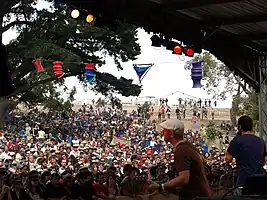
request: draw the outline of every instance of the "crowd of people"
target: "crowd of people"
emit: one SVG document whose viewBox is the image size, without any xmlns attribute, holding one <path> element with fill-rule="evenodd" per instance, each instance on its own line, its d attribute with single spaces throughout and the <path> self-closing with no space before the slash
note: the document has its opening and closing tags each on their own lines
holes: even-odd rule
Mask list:
<svg viewBox="0 0 267 200">
<path fill-rule="evenodd" d="M 201 98 L 197 101 L 190 100 L 189 102 L 193 102 L 189 104 L 186 100 L 182 101 L 183 100 L 179 99 L 179 104 L 176 106 L 175 113 L 177 119 L 186 119 L 188 117 L 188 112 L 189 112 L 193 122 L 196 123 L 196 121 L 199 121 L 205 119 L 215 120 L 215 111 L 212 107 L 211 104 L 211 100 L 205 100 L 203 104 Z M 163 100 L 162 98 L 160 101 L 160 106 L 158 112 L 158 121 L 164 120 L 165 118 L 170 120 L 172 111 L 170 106 L 168 103 L 168 99 Z M 217 106 L 217 102 L 215 100 L 214 104 L 215 108 Z M 150 113 L 154 113 L 154 109 L 153 106 Z M 210 111 L 210 117 L 209 114 L 209 109 Z"/>
<path fill-rule="evenodd" d="M 159 134 L 161 127 L 157 126 L 157 122 L 140 117 L 136 111 L 129 113 L 109 108 L 95 108 L 87 106 L 77 112 L 67 113 L 63 112 L 57 113 L 46 113 L 33 110 L 27 113 L 13 113 L 7 122 L 4 129 L 0 131 L 0 186 L 2 190 L 0 196 L 2 200 L 30 199 L 34 200 L 63 198 L 70 199 L 113 199 L 118 195 L 131 196 L 149 193 L 157 188 L 159 184 L 166 183 L 166 188 L 178 195 L 177 190 L 171 190 L 168 185 L 177 175 L 182 176 L 177 170 L 176 161 L 177 157 L 173 137 L 169 136 L 170 132 Z M 192 145 L 203 165 L 210 186 L 215 187 L 231 188 L 234 183 L 234 164 L 223 162 L 228 144 L 220 150 L 213 145 L 209 148 L 200 131 L 183 130 L 181 137 Z M 182 168 L 187 169 L 188 166 L 178 166 Z M 211 195 L 208 191 L 204 195 Z M 164 121 L 169 126 L 168 121 Z"/>
</svg>

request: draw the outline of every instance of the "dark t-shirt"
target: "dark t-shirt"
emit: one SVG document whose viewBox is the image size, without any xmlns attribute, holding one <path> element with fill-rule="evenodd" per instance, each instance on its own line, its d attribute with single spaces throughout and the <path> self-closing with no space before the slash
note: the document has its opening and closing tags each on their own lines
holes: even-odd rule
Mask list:
<svg viewBox="0 0 267 200">
<path fill-rule="evenodd" d="M 46 186 L 45 193 L 45 197 L 48 198 L 60 198 L 66 196 L 66 192 L 63 186 L 63 185 L 60 184 L 56 186 L 52 185 L 54 184 L 48 183 Z"/>
<path fill-rule="evenodd" d="M 15 192 L 13 191 L 11 191 L 11 199 L 14 200 L 31 200 L 33 199 L 31 198 L 30 197 L 23 189 L 20 194 L 20 195 L 19 199 L 18 198 Z M 9 200 L 9 197 L 8 192 L 6 193 L 5 194 L 3 198 L 3 200 Z"/>
<path fill-rule="evenodd" d="M 88 182 L 89 183 L 85 183 L 82 185 L 78 185 L 78 193 L 79 193 L 81 198 L 85 200 L 90 200 L 94 198 L 92 197 L 96 195 L 96 192 L 92 184 Z"/>
<path fill-rule="evenodd" d="M 264 174 L 265 170 L 263 169 L 263 165 L 264 165 L 263 161 L 266 155 L 266 147 L 263 140 L 260 138 L 252 134 L 243 134 L 245 135 L 238 136 L 234 138 L 231 142 L 229 147 L 227 151 L 232 157 L 236 159 L 237 168 L 236 172 L 237 180 L 236 185 L 240 185 L 240 186 L 244 184 L 247 177 L 252 175 L 259 174 Z"/>
<path fill-rule="evenodd" d="M 190 176 L 188 184 L 184 185 L 181 189 L 179 195 L 180 195 L 180 199 L 185 200 L 190 200 L 194 198 L 195 197 L 207 197 L 211 195 L 211 191 L 206 177 L 204 166 L 201 159 L 199 154 L 195 148 L 188 142 L 179 143 L 175 150 L 174 155 L 175 153 L 175 167 L 178 173 L 182 171 L 190 170 Z"/>
<path fill-rule="evenodd" d="M 64 188 L 65 195 L 64 196 L 68 198 L 66 199 L 76 200 L 80 199 L 80 194 L 78 186 L 75 184 L 74 183 L 71 189 Z"/>
</svg>

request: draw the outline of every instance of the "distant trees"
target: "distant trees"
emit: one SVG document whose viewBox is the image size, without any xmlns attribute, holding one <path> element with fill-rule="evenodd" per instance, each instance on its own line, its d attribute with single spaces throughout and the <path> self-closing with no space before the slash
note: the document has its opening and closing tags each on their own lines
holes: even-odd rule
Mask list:
<svg viewBox="0 0 267 200">
<path fill-rule="evenodd" d="M 218 139 L 219 135 L 219 131 L 216 125 L 213 121 L 210 121 L 205 130 L 206 136 L 208 140 L 213 140 Z"/>
</svg>

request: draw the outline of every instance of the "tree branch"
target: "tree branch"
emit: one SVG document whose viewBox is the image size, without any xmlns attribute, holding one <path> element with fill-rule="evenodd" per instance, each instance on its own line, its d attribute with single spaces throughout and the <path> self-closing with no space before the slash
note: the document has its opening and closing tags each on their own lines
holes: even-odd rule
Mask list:
<svg viewBox="0 0 267 200">
<path fill-rule="evenodd" d="M 25 21 L 14 21 L 8 24 L 2 28 L 2 33 L 6 32 L 8 30 L 14 26 L 19 25 L 24 25 L 22 24 L 27 25 L 33 24 L 31 23 L 33 22 Z"/>
<path fill-rule="evenodd" d="M 3 9 L 4 13 L 2 14 L 5 14 L 14 6 L 20 2 L 20 0 L 0 0 L 4 2 L 0 2 L 3 3 Z"/>
<path fill-rule="evenodd" d="M 240 81 L 238 81 L 238 83 L 239 85 L 246 94 L 249 95 L 251 94 L 251 91 L 248 90 L 244 84 Z"/>
<path fill-rule="evenodd" d="M 57 78 L 55 77 L 52 77 L 38 81 L 35 82 L 30 85 L 24 86 L 26 87 L 22 87 L 18 89 L 13 93 L 8 96 L 7 97 L 7 98 L 14 97 L 14 96 L 27 91 L 28 90 L 30 90 L 40 85 L 45 84 L 52 81 L 57 80 Z M 82 72 L 77 72 L 73 74 L 73 73 L 66 74 L 64 75 L 64 79 L 71 76 L 75 76 L 80 74 Z"/>
</svg>

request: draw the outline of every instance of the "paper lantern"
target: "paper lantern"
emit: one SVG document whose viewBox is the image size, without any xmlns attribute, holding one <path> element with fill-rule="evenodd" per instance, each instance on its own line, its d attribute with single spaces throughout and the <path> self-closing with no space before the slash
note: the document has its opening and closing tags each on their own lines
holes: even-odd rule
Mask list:
<svg viewBox="0 0 267 200">
<path fill-rule="evenodd" d="M 95 72 L 96 68 L 95 69 L 96 65 L 97 64 L 85 64 L 85 70 L 94 70 Z"/>
<path fill-rule="evenodd" d="M 201 83 L 202 77 L 202 73 L 203 61 L 197 61 L 199 62 L 194 62 L 192 63 L 191 74 L 191 78 L 193 82 L 193 88 L 200 88 L 202 87 Z"/>
<path fill-rule="evenodd" d="M 56 61 L 54 62 L 53 63 L 53 69 L 55 76 L 59 79 L 60 79 L 64 76 L 63 67 L 63 63 L 61 62 Z"/>
<path fill-rule="evenodd" d="M 95 80 L 96 76 L 95 71 L 96 69 L 95 68 L 96 64 L 85 64 L 85 71 L 84 75 L 85 75 L 88 82 L 90 83 Z"/>
<path fill-rule="evenodd" d="M 44 67 L 42 65 L 41 59 L 37 59 L 33 61 L 33 63 L 38 73 L 40 73 L 44 71 Z"/>
<path fill-rule="evenodd" d="M 90 83 L 95 80 L 96 76 L 96 74 L 89 74 L 91 75 L 86 74 L 86 78 L 89 83 Z"/>
</svg>

